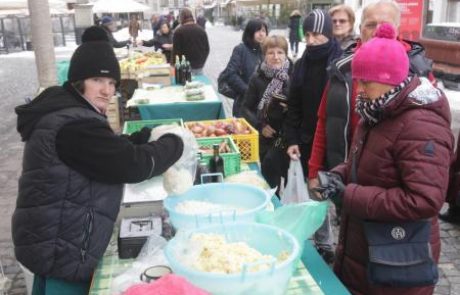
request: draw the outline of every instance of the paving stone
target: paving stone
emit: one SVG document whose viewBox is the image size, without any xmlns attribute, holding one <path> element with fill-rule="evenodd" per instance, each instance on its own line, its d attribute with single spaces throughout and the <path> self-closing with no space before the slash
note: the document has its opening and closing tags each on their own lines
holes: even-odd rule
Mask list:
<svg viewBox="0 0 460 295">
<path fill-rule="evenodd" d="M 460 276 L 448 276 L 447 278 L 451 285 L 451 286 L 456 285 L 460 285 Z M 456 293 L 459 294 L 460 294 L 460 293 Z"/>
<path fill-rule="evenodd" d="M 448 286 L 436 286 L 434 292 L 434 294 L 445 295 L 450 295 L 450 287 Z"/>
</svg>

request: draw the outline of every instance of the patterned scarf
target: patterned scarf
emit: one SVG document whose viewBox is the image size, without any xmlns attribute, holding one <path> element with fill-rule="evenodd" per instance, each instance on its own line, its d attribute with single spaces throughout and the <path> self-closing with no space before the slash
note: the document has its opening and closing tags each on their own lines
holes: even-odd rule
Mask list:
<svg viewBox="0 0 460 295">
<path fill-rule="evenodd" d="M 265 106 L 269 103 L 271 98 L 273 94 L 282 92 L 283 85 L 289 78 L 288 72 L 290 64 L 289 60 L 287 58 L 283 65 L 280 69 L 275 69 L 267 65 L 265 61 L 260 66 L 261 70 L 267 78 L 271 79 L 271 80 L 266 89 L 258 105 L 258 109 L 259 111 L 263 110 Z"/>
<path fill-rule="evenodd" d="M 358 94 L 357 99 L 355 110 L 363 119 L 369 126 L 376 126 L 383 117 L 383 112 L 386 106 L 393 98 L 397 96 L 404 87 L 411 81 L 412 77 L 408 77 L 408 78 L 395 87 L 384 94 L 383 94 L 378 98 L 374 100 L 371 100 L 363 93 Z"/>
</svg>

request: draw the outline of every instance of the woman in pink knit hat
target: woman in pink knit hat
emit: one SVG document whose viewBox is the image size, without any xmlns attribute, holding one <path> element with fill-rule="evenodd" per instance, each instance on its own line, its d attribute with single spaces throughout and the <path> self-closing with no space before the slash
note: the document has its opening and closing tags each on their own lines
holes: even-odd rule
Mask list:
<svg viewBox="0 0 460 295">
<path fill-rule="evenodd" d="M 450 129 L 450 112 L 448 103 L 443 93 L 432 85 L 428 79 L 409 75 L 409 60 L 404 47 L 397 41 L 394 27 L 385 22 L 378 28 L 374 38 L 360 47 L 352 62 L 352 76 L 359 84 L 356 109 L 361 118 L 354 136 L 348 161 L 327 173 L 319 172 L 320 191 L 323 198 L 332 200 L 342 206 L 342 217 L 334 271 L 353 294 L 418 294 L 432 294 L 438 278 L 437 265 L 440 252 L 439 226 L 437 216 L 445 198 L 454 141 Z"/>
</svg>

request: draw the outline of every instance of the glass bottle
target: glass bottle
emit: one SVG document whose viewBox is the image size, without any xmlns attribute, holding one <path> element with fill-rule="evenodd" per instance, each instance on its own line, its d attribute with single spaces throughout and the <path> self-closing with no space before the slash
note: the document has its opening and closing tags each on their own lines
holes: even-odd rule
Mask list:
<svg viewBox="0 0 460 295">
<path fill-rule="evenodd" d="M 187 82 L 191 82 L 192 80 L 191 66 L 189 61 L 187 61 L 186 64 L 186 72 L 185 77 L 186 75 L 186 80 Z"/>
<path fill-rule="evenodd" d="M 203 158 L 203 156 L 201 152 L 198 152 L 197 155 L 197 166 L 195 178 L 194 185 L 201 184 L 202 184 L 201 177 L 203 175 L 209 173 L 209 171 L 208 166 L 206 162 Z"/>
<path fill-rule="evenodd" d="M 181 78 L 180 84 L 185 85 L 187 80 L 186 73 L 186 60 L 185 55 L 182 55 L 182 60 L 180 64 Z"/>
<path fill-rule="evenodd" d="M 175 62 L 175 84 L 177 85 L 181 84 L 180 69 L 180 61 L 179 56 L 176 55 Z"/>
<path fill-rule="evenodd" d="M 224 164 L 223 159 L 220 155 L 219 148 L 219 144 L 213 144 L 213 156 L 210 160 L 210 172 L 213 173 L 221 173 L 223 177 L 224 175 Z M 213 176 L 212 178 L 212 182 L 219 182 L 219 177 L 217 176 Z"/>
</svg>

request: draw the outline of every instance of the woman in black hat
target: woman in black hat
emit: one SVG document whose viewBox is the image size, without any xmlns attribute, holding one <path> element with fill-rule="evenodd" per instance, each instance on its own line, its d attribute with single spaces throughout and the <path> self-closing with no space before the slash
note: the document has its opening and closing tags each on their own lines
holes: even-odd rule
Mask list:
<svg viewBox="0 0 460 295">
<path fill-rule="evenodd" d="M 19 180 L 19 190 L 16 208 L 12 220 L 12 231 L 16 259 L 35 275 L 33 294 L 49 294 L 59 288 L 61 294 L 87 294 L 92 273 L 108 245 L 119 209 L 122 193 L 123 183 L 133 183 L 142 181 L 162 173 L 180 158 L 183 150 L 183 141 L 175 135 L 166 134 L 154 142 L 148 142 L 151 130 L 145 129 L 128 137 L 116 136 L 109 126 L 105 114 L 110 101 L 120 80 L 119 64 L 105 34 L 99 28 L 93 27 L 85 32 L 82 38 L 83 42 L 72 55 L 67 82 L 62 87 L 56 86 L 46 89 L 30 103 L 16 107 L 18 122 L 17 128 L 25 144 L 23 162 L 23 170 Z"/>
</svg>

